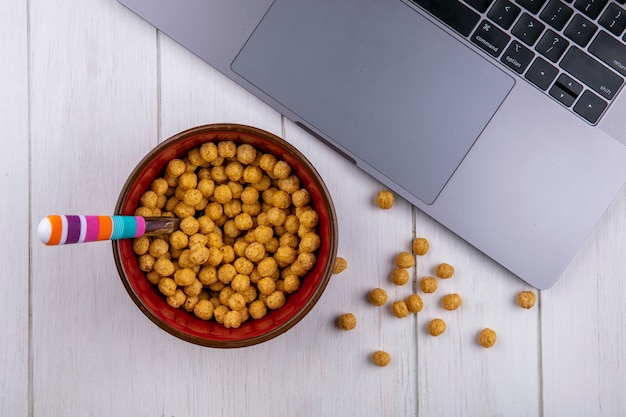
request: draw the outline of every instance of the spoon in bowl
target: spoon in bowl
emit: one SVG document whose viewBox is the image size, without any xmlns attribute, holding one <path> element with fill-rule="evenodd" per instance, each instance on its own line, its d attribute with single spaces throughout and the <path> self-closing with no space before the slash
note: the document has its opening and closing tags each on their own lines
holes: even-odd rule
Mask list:
<svg viewBox="0 0 626 417">
<path fill-rule="evenodd" d="M 49 215 L 42 219 L 37 228 L 37 235 L 42 242 L 47 245 L 59 245 L 107 240 L 114 240 L 171 233 L 178 230 L 181 219 L 164 217 L 149 217 L 116 215 L 110 216 L 78 215 Z"/>
</svg>

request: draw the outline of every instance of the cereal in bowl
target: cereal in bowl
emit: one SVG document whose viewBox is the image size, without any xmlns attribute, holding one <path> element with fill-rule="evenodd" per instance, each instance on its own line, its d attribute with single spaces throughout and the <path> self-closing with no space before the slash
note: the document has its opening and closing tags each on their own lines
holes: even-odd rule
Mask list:
<svg viewBox="0 0 626 417">
<path fill-rule="evenodd" d="M 317 230 L 320 215 L 312 208 L 310 192 L 304 188 L 288 163 L 268 153 L 260 152 L 252 145 L 223 140 L 218 142 L 207 142 L 189 151 L 185 156 L 173 159 L 168 162 L 161 177 L 155 179 L 141 196 L 135 215 L 174 217 L 181 218 L 179 229 L 168 235 L 157 237 L 141 237 L 134 240 L 132 246 L 139 265 L 170 306 L 187 310 L 202 320 L 214 320 L 228 328 L 237 328 L 248 319 L 261 319 L 270 311 L 283 307 L 288 296 L 300 289 L 301 281 L 315 265 L 317 252 L 322 242 Z"/>
</svg>

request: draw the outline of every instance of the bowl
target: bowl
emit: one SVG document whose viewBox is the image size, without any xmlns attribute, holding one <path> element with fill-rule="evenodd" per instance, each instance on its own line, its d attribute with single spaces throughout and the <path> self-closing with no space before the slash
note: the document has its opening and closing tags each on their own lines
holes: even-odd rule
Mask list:
<svg viewBox="0 0 626 417">
<path fill-rule="evenodd" d="M 131 239 L 113 241 L 113 255 L 123 285 L 138 308 L 155 324 L 175 337 L 199 345 L 218 348 L 236 348 L 254 345 L 279 336 L 297 324 L 313 307 L 321 296 L 330 278 L 336 258 L 337 244 L 337 220 L 331 197 L 321 177 L 314 167 L 294 146 L 277 136 L 257 128 L 235 124 L 212 124 L 192 128 L 175 135 L 159 144 L 140 161 L 128 178 L 120 193 L 115 209 L 115 215 L 133 215 L 143 193 L 148 190 L 151 182 L 162 175 L 168 161 L 181 157 L 191 150 L 206 142 L 229 140 L 239 144 L 250 144 L 260 151 L 272 154 L 290 164 L 292 171 L 299 177 L 301 185 L 309 191 L 312 206 L 320 216 L 317 231 L 322 243 L 316 253 L 316 264 L 301 280 L 301 287 L 295 292 L 288 295 L 284 306 L 275 310 L 268 309 L 267 315 L 260 319 L 249 319 L 236 328 L 227 328 L 214 320 L 204 321 L 182 308 L 174 308 L 168 305 L 156 286 L 149 282 L 144 272 L 139 268 L 137 257 L 133 251 Z"/>
</svg>

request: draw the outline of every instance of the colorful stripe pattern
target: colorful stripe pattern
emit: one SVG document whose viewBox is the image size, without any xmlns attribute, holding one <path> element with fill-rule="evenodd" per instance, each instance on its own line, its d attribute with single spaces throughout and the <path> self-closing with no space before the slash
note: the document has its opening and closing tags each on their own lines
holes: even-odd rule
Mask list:
<svg viewBox="0 0 626 417">
<path fill-rule="evenodd" d="M 58 245 L 88 242 L 106 240 L 112 240 L 137 237 L 142 236 L 145 232 L 146 223 L 144 218 L 139 216 L 96 216 L 74 215 L 50 215 L 43 219 L 40 223 L 37 230 L 38 235 L 41 241 L 47 245 Z"/>
</svg>

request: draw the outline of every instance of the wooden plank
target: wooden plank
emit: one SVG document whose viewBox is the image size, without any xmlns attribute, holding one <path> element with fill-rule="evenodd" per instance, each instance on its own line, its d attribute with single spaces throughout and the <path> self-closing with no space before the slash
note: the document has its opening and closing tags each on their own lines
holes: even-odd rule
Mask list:
<svg viewBox="0 0 626 417">
<path fill-rule="evenodd" d="M 424 214 L 416 212 L 416 235 L 429 238 L 431 250 L 418 263 L 418 277 L 435 276 L 434 270 L 439 263 L 450 263 L 455 269 L 454 277 L 440 280 L 436 293 L 422 295 L 426 306 L 418 316 L 418 362 L 420 415 L 455 416 L 471 416 L 494 415 L 520 416 L 539 415 L 541 406 L 540 389 L 541 376 L 539 358 L 539 309 L 525 310 L 516 305 L 517 292 L 531 288 Z M 478 344 L 477 337 L 480 331 L 487 327 L 496 331 L 497 341 L 493 347 L 486 349 Z M 464 304 L 455 311 L 447 311 L 442 306 L 442 296 L 453 293 L 460 294 Z M 447 325 L 446 333 L 434 338 L 426 328 L 433 318 L 442 318 Z"/>
<path fill-rule="evenodd" d="M 79 3 L 68 1 L 30 2 L 32 183 L 32 225 L 49 213 L 76 214 L 111 214 L 122 186 L 133 167 L 157 141 L 156 30 L 116 2 L 91 0 Z M 143 390 L 145 386 L 135 385 L 133 362 L 144 365 L 133 348 L 135 330 L 149 326 L 123 289 L 114 266 L 110 242 L 100 242 L 62 247 L 48 247 L 34 243 L 32 251 L 33 414 L 55 416 L 104 415 L 156 415 L 154 402 L 147 405 L 133 402 L 135 390 Z"/>
<path fill-rule="evenodd" d="M 28 363 L 29 359 L 29 248 L 30 241 L 29 216 L 29 154 L 28 95 L 28 41 L 27 2 L 23 0 L 10 0 L 3 4 L 3 10 L 0 16 L 0 88 L 3 97 L 0 101 L 0 121 L 3 149 L 0 153 L 0 194 L 4 196 L 0 211 L 4 238 L 0 240 L 0 262 L 3 266 L 3 301 L 0 305 L 0 315 L 3 319 L 3 333 L 0 339 L 0 368 L 2 372 L 0 379 L 0 415 L 27 415 L 29 411 Z"/>
<path fill-rule="evenodd" d="M 575 416 L 591 415 L 604 416 L 622 415 L 626 410 L 626 404 L 623 393 L 626 382 L 626 355 L 623 348 L 625 339 L 626 315 L 623 299 L 625 291 L 624 276 L 626 240 L 626 190 L 623 189 L 588 239 L 563 278 L 551 290 L 544 292 L 542 313 L 544 385 L 544 408 L 546 416 L 570 415 Z"/>
</svg>

